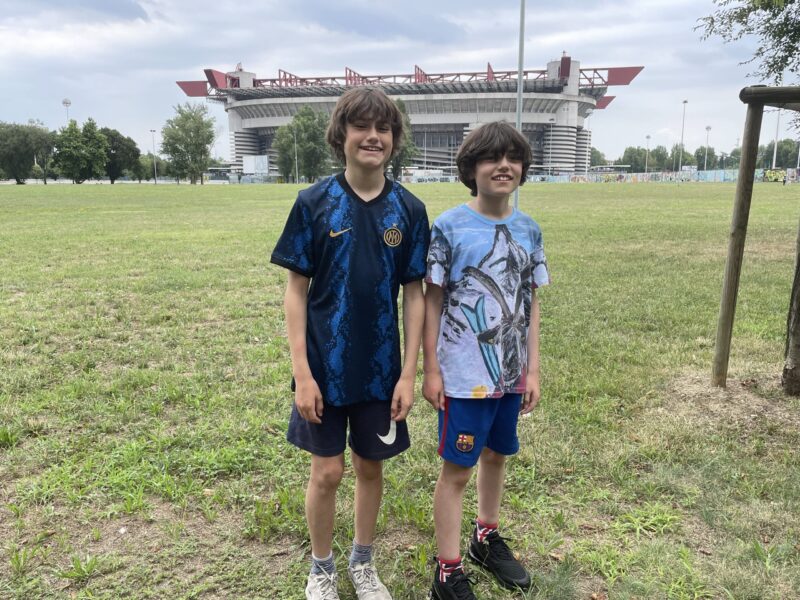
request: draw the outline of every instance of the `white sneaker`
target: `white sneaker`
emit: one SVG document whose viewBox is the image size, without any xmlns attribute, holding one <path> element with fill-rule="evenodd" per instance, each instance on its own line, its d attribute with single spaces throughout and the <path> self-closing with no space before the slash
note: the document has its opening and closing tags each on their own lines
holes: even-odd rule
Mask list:
<svg viewBox="0 0 800 600">
<path fill-rule="evenodd" d="M 356 591 L 358 600 L 393 600 L 388 590 L 380 580 L 375 569 L 374 563 L 370 562 L 359 563 L 354 566 L 348 566 L 348 573 Z"/>
<path fill-rule="evenodd" d="M 324 571 L 318 574 L 310 574 L 305 592 L 307 600 L 340 600 L 337 590 L 337 573 L 327 574 Z"/>
</svg>

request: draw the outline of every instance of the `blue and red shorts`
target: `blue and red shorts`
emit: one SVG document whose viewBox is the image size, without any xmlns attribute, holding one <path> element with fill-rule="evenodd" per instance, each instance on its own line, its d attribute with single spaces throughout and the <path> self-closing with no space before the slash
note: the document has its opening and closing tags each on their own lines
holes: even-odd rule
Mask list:
<svg viewBox="0 0 800 600">
<path fill-rule="evenodd" d="M 477 463 L 483 449 L 487 448 L 506 456 L 515 454 L 519 449 L 517 427 L 522 399 L 522 394 L 506 394 L 498 398 L 455 398 L 445 397 L 445 409 L 439 412 L 439 444 L 438 453 L 445 460 L 464 467 L 472 467 Z"/>
</svg>

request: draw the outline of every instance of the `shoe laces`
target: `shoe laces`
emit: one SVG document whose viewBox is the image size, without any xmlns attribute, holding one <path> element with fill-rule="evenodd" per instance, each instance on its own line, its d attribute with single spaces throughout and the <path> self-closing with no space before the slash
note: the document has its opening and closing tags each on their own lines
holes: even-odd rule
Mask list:
<svg viewBox="0 0 800 600">
<path fill-rule="evenodd" d="M 489 546 L 491 554 L 496 558 L 502 560 L 516 560 L 516 558 L 504 539 L 496 531 L 486 537 L 486 541 Z"/>
<path fill-rule="evenodd" d="M 476 583 L 462 571 L 460 570 L 452 574 L 448 578 L 448 582 L 455 595 L 458 600 L 477 600 L 470 586 Z"/>
<path fill-rule="evenodd" d="M 329 574 L 323 570 L 321 573 L 314 575 L 321 595 L 319 600 L 339 600 L 337 589 L 337 573 L 333 573 Z"/>
<path fill-rule="evenodd" d="M 361 563 L 351 568 L 352 577 L 356 586 L 362 589 L 362 591 L 375 591 L 379 589 L 379 580 L 373 564 L 369 562 Z"/>
</svg>

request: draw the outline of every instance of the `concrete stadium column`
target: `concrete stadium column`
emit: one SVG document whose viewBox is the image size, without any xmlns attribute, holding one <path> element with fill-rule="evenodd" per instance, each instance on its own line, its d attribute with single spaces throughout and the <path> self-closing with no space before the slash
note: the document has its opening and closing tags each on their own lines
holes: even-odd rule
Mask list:
<svg viewBox="0 0 800 600">
<path fill-rule="evenodd" d="M 590 163 L 591 153 L 591 132 L 584 128 L 577 129 L 575 160 L 575 171 L 578 173 L 583 173 L 587 171 Z"/>
</svg>

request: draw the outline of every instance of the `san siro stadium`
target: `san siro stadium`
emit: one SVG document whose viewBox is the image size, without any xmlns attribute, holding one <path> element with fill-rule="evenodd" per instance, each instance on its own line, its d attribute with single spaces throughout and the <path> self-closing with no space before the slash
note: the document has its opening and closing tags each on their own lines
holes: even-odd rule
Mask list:
<svg viewBox="0 0 800 600">
<path fill-rule="evenodd" d="M 419 172 L 454 176 L 454 156 L 465 135 L 483 123 L 501 120 L 516 121 L 518 71 L 496 71 L 489 63 L 483 72 L 428 73 L 416 65 L 413 73 L 396 75 L 362 75 L 347 67 L 343 76 L 301 77 L 280 69 L 275 79 L 260 79 L 239 64 L 234 71 L 225 73 L 212 69 L 204 69 L 206 80 L 176 82 L 186 95 L 223 103 L 229 120 L 232 172 L 278 176 L 274 152 L 271 147 L 277 128 L 290 122 L 296 112 L 304 105 L 330 114 L 339 96 L 352 86 L 379 86 L 392 98 L 403 100 L 412 126 L 413 139 L 419 151 L 411 167 Z M 523 71 L 522 131 L 531 144 L 534 162 L 529 175 L 583 173 L 588 169 L 592 135 L 585 120 L 596 110 L 606 109 L 615 96 L 607 95 L 609 86 L 629 85 L 644 67 L 585 68 L 566 54 L 548 63 L 546 69 Z"/>
</svg>

